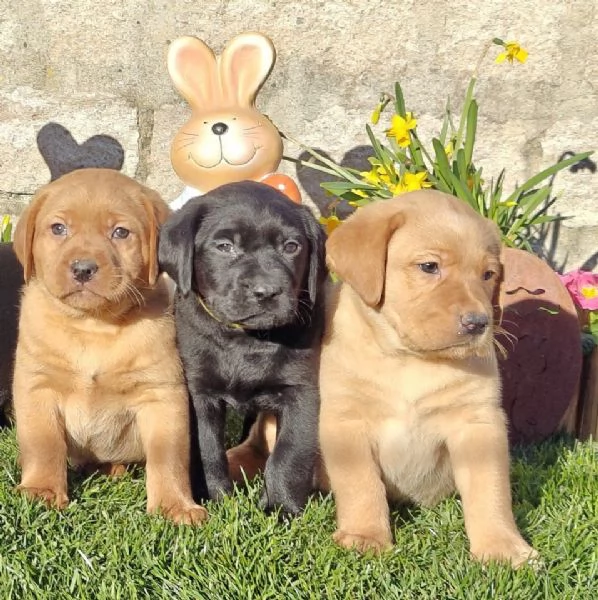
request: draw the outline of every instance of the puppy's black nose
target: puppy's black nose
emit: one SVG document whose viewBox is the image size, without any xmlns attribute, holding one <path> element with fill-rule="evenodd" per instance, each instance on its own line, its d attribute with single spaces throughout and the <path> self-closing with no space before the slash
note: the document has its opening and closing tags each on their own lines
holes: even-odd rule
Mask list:
<svg viewBox="0 0 598 600">
<path fill-rule="evenodd" d="M 482 334 L 485 330 L 489 323 L 489 317 L 484 313 L 480 313 L 469 312 L 460 316 L 461 324 L 465 333 L 475 335 Z"/>
<path fill-rule="evenodd" d="M 251 291 L 257 300 L 260 301 L 269 300 L 281 294 L 283 289 L 278 285 L 268 284 L 263 283 L 261 284 L 255 284 Z"/>
<path fill-rule="evenodd" d="M 75 260 L 71 263 L 70 268 L 74 279 L 79 282 L 86 282 L 90 280 L 98 270 L 98 265 L 92 260 L 84 259 L 82 260 Z"/>
<path fill-rule="evenodd" d="M 212 126 L 212 130 L 215 135 L 222 135 L 227 132 L 229 128 L 227 124 L 221 122 L 217 122 Z"/>
</svg>

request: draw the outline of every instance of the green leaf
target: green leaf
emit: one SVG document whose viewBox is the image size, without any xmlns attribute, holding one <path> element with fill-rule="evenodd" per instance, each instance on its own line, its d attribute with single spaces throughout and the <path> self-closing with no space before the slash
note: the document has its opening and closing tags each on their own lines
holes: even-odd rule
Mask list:
<svg viewBox="0 0 598 600">
<path fill-rule="evenodd" d="M 463 134 L 463 130 L 466 124 L 467 118 L 469 112 L 469 108 L 472 100 L 476 81 L 475 77 L 471 77 L 466 93 L 464 102 L 459 123 L 459 127 L 457 132 L 455 146 L 455 150 L 461 147 L 462 140 Z"/>
<path fill-rule="evenodd" d="M 374 192 L 378 189 L 374 186 L 372 186 L 365 184 L 356 184 L 351 182 L 341 181 L 334 181 L 330 182 L 322 182 L 321 185 L 324 189 L 328 191 L 334 195 L 341 196 L 347 192 L 354 189 L 358 189 L 363 190 L 367 192 Z"/>
<path fill-rule="evenodd" d="M 374 134 L 370 126 L 366 124 L 366 131 L 375 154 L 377 158 L 379 158 L 383 166 L 385 162 L 388 162 L 388 153 L 383 147 L 379 141 Z"/>
<path fill-rule="evenodd" d="M 400 86 L 399 82 L 395 82 L 395 109 L 397 114 L 402 117 L 405 118 L 406 115 L 404 98 L 401 86 Z"/>
<path fill-rule="evenodd" d="M 433 138 L 432 142 L 436 159 L 436 168 L 435 172 L 444 182 L 452 191 L 450 183 L 451 181 L 451 170 L 446 153 L 442 144 L 437 138 Z"/>
<path fill-rule="evenodd" d="M 520 215 L 511 225 L 506 233 L 508 238 L 518 234 L 520 228 L 526 226 L 530 226 L 529 217 L 534 209 L 535 210 L 539 204 L 545 200 L 550 192 L 550 186 L 545 186 L 533 193 L 521 198 L 519 202 L 520 209 L 522 209 L 522 213 Z"/>
<path fill-rule="evenodd" d="M 443 122 L 441 128 L 439 139 L 443 146 L 447 144 L 446 137 L 450 121 L 450 99 L 448 97 L 443 118 Z"/>
<path fill-rule="evenodd" d="M 322 164 L 310 161 L 299 160 L 286 157 L 290 162 L 294 162 L 314 169 L 358 183 L 361 181 L 358 170 L 341 166 L 317 151 L 287 136 L 286 138 L 299 146 Z"/>
<path fill-rule="evenodd" d="M 478 108 L 476 100 L 472 99 L 470 103 L 467 115 L 467 123 L 465 143 L 464 147 L 465 153 L 465 160 L 467 165 L 471 164 L 472 160 L 477 124 Z"/>
<path fill-rule="evenodd" d="M 552 222 L 566 220 L 572 217 L 567 216 L 557 215 L 541 215 L 533 218 L 532 221 L 534 225 L 538 225 Z"/>
<path fill-rule="evenodd" d="M 512 201 L 517 199 L 519 195 L 529 190 L 545 179 L 555 174 L 569 166 L 583 160 L 593 154 L 593 151 L 590 151 L 577 154 L 572 157 L 558 162 L 530 178 L 524 183 L 515 189 L 511 195 L 507 199 L 507 201 Z"/>
<path fill-rule="evenodd" d="M 413 130 L 411 133 L 409 149 L 412 160 L 418 169 L 416 170 L 427 170 L 422 154 L 421 143 L 420 145 L 419 139 L 415 136 Z"/>
<path fill-rule="evenodd" d="M 467 202 L 475 209 L 477 209 L 477 205 L 475 200 L 471 192 L 467 186 L 467 184 L 465 184 L 451 172 L 451 182 L 458 196 L 463 200 Z"/>
<path fill-rule="evenodd" d="M 467 181 L 468 173 L 467 164 L 465 158 L 465 153 L 463 149 L 459 149 L 456 153 L 456 160 L 454 161 L 453 172 L 461 181 L 467 185 Z"/>
<path fill-rule="evenodd" d="M 424 155 L 430 166 L 426 165 L 425 161 L 422 158 L 421 167 L 430 174 L 432 170 L 432 166 L 434 162 L 427 150 L 419 138 L 416 131 L 412 129 L 411 134 L 413 139 L 417 141 L 418 147 Z"/>
</svg>

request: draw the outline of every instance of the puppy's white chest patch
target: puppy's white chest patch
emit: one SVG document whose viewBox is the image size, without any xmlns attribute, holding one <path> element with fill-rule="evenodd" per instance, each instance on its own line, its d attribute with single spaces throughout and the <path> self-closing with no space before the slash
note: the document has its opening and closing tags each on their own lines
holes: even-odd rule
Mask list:
<svg viewBox="0 0 598 600">
<path fill-rule="evenodd" d="M 379 462 L 383 477 L 389 496 L 396 500 L 411 500 L 423 505 L 432 505 L 451 492 L 454 486 L 447 450 L 442 442 L 419 424 L 414 412 L 407 410 L 403 417 L 387 419 L 379 426 L 377 445 Z"/>
<path fill-rule="evenodd" d="M 74 464 L 81 464 L 89 462 L 138 462 L 143 460 L 144 454 L 140 437 L 135 421 L 135 414 L 128 410 L 117 410 L 113 408 L 99 407 L 87 402 L 75 402 L 66 405 L 64 415 L 69 457 Z"/>
</svg>

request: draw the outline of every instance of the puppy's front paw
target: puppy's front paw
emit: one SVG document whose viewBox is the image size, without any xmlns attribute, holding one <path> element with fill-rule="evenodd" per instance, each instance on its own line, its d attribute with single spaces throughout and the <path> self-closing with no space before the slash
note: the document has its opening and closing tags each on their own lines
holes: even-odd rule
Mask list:
<svg viewBox="0 0 598 600">
<path fill-rule="evenodd" d="M 259 503 L 261 509 L 268 514 L 280 511 L 280 515 L 281 519 L 287 516 L 295 516 L 300 514 L 303 510 L 304 504 L 297 502 L 290 498 L 286 497 L 278 498 L 264 491 L 261 496 Z"/>
<path fill-rule="evenodd" d="M 227 478 L 223 478 L 218 480 L 210 480 L 207 482 L 208 486 L 208 493 L 211 500 L 217 501 L 221 501 L 224 497 L 229 496 L 233 493 L 234 489 L 233 484 L 231 480 Z"/>
<path fill-rule="evenodd" d="M 517 534 L 500 534 L 491 539 L 487 539 L 484 543 L 480 544 L 472 545 L 471 552 L 472 556 L 477 560 L 485 563 L 491 561 L 509 562 L 513 568 L 517 568 L 526 564 L 535 565 L 539 564 L 539 554 Z"/>
<path fill-rule="evenodd" d="M 341 530 L 337 530 L 333 535 L 333 540 L 339 545 L 345 548 L 358 551 L 359 553 L 372 552 L 377 555 L 392 548 L 392 542 L 384 532 L 362 535 L 364 534 L 354 534 Z"/>
<path fill-rule="evenodd" d="M 18 485 L 17 490 L 21 493 L 32 499 L 37 499 L 41 500 L 50 507 L 61 509 L 66 508 L 69 502 L 69 499 L 65 491 L 46 488 L 33 487 Z"/>
<path fill-rule="evenodd" d="M 208 513 L 205 508 L 196 504 L 177 504 L 166 507 L 162 505 L 159 509 L 159 512 L 167 519 L 172 521 L 177 524 L 190 525 L 198 526 L 203 524 L 208 518 Z M 148 511 L 152 513 L 156 511 Z"/>
</svg>

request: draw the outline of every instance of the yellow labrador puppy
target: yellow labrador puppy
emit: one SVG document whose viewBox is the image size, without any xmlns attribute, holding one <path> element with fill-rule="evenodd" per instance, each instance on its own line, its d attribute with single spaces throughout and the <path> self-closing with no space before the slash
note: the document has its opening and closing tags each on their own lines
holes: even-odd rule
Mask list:
<svg viewBox="0 0 598 600">
<path fill-rule="evenodd" d="M 323 346 L 320 377 L 321 391 L 320 440 L 323 459 L 337 507 L 337 530 L 333 537 L 339 545 L 378 552 L 392 546 L 388 499 L 432 505 L 456 489 L 461 497 L 472 556 L 483 561 L 498 558 L 518 566 L 536 554 L 517 531 L 511 504 L 507 431 L 501 401 L 499 376 L 493 343 L 493 299 L 501 272 L 500 256 L 501 244 L 498 228 L 459 199 L 439 192 L 422 190 L 364 207 L 333 232 L 327 243 L 328 265 L 344 282 L 332 292 Z"/>
</svg>

